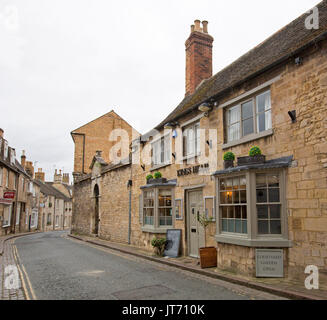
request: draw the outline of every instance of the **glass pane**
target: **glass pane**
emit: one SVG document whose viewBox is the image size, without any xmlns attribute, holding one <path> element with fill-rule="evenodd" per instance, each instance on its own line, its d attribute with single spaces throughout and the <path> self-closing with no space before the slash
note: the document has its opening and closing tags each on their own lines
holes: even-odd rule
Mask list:
<svg viewBox="0 0 327 320">
<path fill-rule="evenodd" d="M 242 119 L 246 119 L 254 117 L 253 116 L 253 102 L 252 100 L 247 102 L 243 104 L 242 105 Z"/>
<path fill-rule="evenodd" d="M 228 207 L 228 218 L 234 218 L 234 207 Z"/>
<path fill-rule="evenodd" d="M 242 123 L 243 131 L 243 136 L 244 136 L 254 133 L 254 128 L 253 119 L 251 118 L 246 120 L 245 119 Z"/>
<path fill-rule="evenodd" d="M 277 189 L 269 189 L 269 202 L 280 202 L 279 189 L 280 188 L 275 188 Z"/>
<path fill-rule="evenodd" d="M 266 205 L 259 205 L 261 206 L 257 206 L 257 213 L 258 219 L 268 219 L 268 206 Z"/>
<path fill-rule="evenodd" d="M 267 234 L 269 233 L 268 226 L 268 220 L 259 220 L 258 223 L 258 233 L 261 234 Z"/>
<path fill-rule="evenodd" d="M 242 215 L 242 211 L 241 206 L 236 206 L 235 209 L 235 218 L 240 219 L 241 219 Z"/>
<path fill-rule="evenodd" d="M 227 204 L 227 192 L 220 192 L 220 203 L 223 204 Z"/>
<path fill-rule="evenodd" d="M 243 219 L 242 224 L 242 233 L 245 233 L 246 235 L 247 231 L 247 221 L 244 221 Z"/>
<path fill-rule="evenodd" d="M 262 114 L 257 115 L 257 120 L 258 132 L 261 132 L 266 130 L 269 128 L 266 128 L 266 118 L 265 113 L 260 113 Z"/>
<path fill-rule="evenodd" d="M 236 106 L 236 107 L 231 108 L 228 110 L 228 114 L 229 116 L 228 115 L 229 123 L 230 125 L 235 123 L 239 121 L 240 121 L 240 106 Z"/>
<path fill-rule="evenodd" d="M 235 220 L 233 219 L 229 220 L 228 221 L 228 232 L 235 232 Z"/>
<path fill-rule="evenodd" d="M 226 183 L 224 179 L 220 179 L 220 190 L 225 190 L 226 187 Z"/>
<path fill-rule="evenodd" d="M 234 189 L 238 189 L 239 187 L 239 178 L 237 177 L 238 178 L 233 178 L 233 187 Z"/>
<path fill-rule="evenodd" d="M 240 139 L 240 123 L 235 123 L 237 124 L 231 125 L 228 129 L 228 141 L 234 141 Z"/>
<path fill-rule="evenodd" d="M 238 204 L 240 201 L 240 195 L 239 191 L 235 191 L 234 193 L 233 191 L 233 195 L 234 203 Z"/>
<path fill-rule="evenodd" d="M 281 221 L 279 220 L 271 220 L 270 223 L 270 233 L 273 234 L 281 234 Z"/>
<path fill-rule="evenodd" d="M 257 189 L 257 203 L 263 203 L 267 202 L 267 190 L 265 189 Z"/>
<path fill-rule="evenodd" d="M 247 203 L 247 198 L 246 200 L 247 195 L 246 194 L 246 190 L 241 190 L 240 193 L 240 202 L 243 203 Z"/>
<path fill-rule="evenodd" d="M 228 204 L 232 204 L 233 202 L 233 197 L 232 199 L 233 192 L 229 191 L 227 193 L 226 191 L 227 202 Z"/>
<path fill-rule="evenodd" d="M 270 208 L 270 219 L 280 219 L 281 215 L 280 210 L 281 206 L 279 205 L 271 205 Z"/>
<path fill-rule="evenodd" d="M 227 232 L 228 231 L 227 228 L 227 220 L 226 219 L 222 219 L 222 231 Z"/>
<path fill-rule="evenodd" d="M 222 207 L 222 211 L 221 209 L 222 214 L 222 218 L 227 218 L 228 216 L 228 207 Z"/>
<path fill-rule="evenodd" d="M 233 180 L 231 179 L 227 179 L 226 182 L 226 189 L 228 190 L 232 190 L 233 182 Z"/>
<path fill-rule="evenodd" d="M 269 110 L 271 107 L 270 95 L 270 91 L 269 91 L 267 92 L 266 92 L 257 96 L 257 113 L 263 112 Z"/>
<path fill-rule="evenodd" d="M 242 233 L 242 221 L 240 219 L 236 219 L 235 222 L 235 232 L 238 233 Z"/>
<path fill-rule="evenodd" d="M 242 206 L 242 219 L 247 219 L 247 207 L 246 206 Z"/>
<path fill-rule="evenodd" d="M 279 187 L 279 175 L 267 175 L 268 185 L 268 187 Z"/>
<path fill-rule="evenodd" d="M 246 177 L 241 177 L 240 180 L 240 189 L 246 189 Z"/>
<path fill-rule="evenodd" d="M 256 184 L 257 188 L 265 188 L 266 186 L 266 175 L 264 174 L 256 174 Z"/>
</svg>

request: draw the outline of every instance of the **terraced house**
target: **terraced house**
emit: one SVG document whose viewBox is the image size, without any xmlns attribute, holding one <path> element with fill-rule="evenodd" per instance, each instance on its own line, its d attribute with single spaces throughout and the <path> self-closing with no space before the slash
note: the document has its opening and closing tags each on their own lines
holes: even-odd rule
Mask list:
<svg viewBox="0 0 327 320">
<path fill-rule="evenodd" d="M 319 28 L 308 28 L 308 13 L 304 14 L 219 72 L 212 76 L 212 61 L 213 37 L 208 34 L 208 22 L 196 20 L 186 43 L 186 90 L 184 99 L 163 121 L 150 132 L 135 138 L 131 144 L 129 157 L 123 158 L 118 162 L 108 162 L 108 157 L 101 154 L 102 146 L 93 145 L 99 152 L 88 157 L 90 173 L 76 172 L 74 184 L 73 215 L 72 233 L 92 234 L 104 239 L 125 243 L 151 250 L 151 239 L 156 235 L 165 235 L 167 229 L 178 229 L 182 231 L 182 255 L 199 257 L 199 247 L 216 246 L 218 268 L 233 271 L 250 276 L 256 276 L 256 249 L 272 249 L 281 251 L 283 262 L 282 276 L 303 279 L 306 265 L 315 265 L 320 269 L 322 277 L 327 270 L 327 1 L 323 1 L 317 6 L 319 13 Z M 244 158 L 252 146 L 258 146 L 266 157 L 259 163 L 246 163 Z M 232 151 L 239 160 L 230 168 L 224 168 L 223 154 Z M 199 222 L 199 217 L 202 213 L 213 218 L 206 232 Z M 147 181 L 146 176 L 159 170 L 165 179 Z"/>
</svg>

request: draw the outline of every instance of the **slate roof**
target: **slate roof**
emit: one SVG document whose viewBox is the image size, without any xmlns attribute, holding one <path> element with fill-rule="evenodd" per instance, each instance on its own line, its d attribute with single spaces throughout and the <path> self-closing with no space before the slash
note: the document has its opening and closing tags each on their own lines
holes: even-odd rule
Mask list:
<svg viewBox="0 0 327 320">
<path fill-rule="evenodd" d="M 202 82 L 193 94 L 185 97 L 182 101 L 155 129 L 159 130 L 167 123 L 177 119 L 192 110 L 196 108 L 202 103 L 208 100 L 212 97 L 217 97 L 233 87 L 239 85 L 249 79 L 290 58 L 306 47 L 319 40 L 323 37 L 326 39 L 327 31 L 327 0 L 323 0 L 317 5 L 319 12 L 319 30 L 309 30 L 305 28 L 305 21 L 309 14 L 305 13 L 295 20 L 274 34 L 266 40 L 242 56 L 234 62 L 207 80 Z"/>
<path fill-rule="evenodd" d="M 41 182 L 43 181 L 38 180 L 34 180 L 35 183 L 39 186 L 42 193 L 46 195 L 54 196 L 58 199 L 62 199 L 65 201 L 71 201 L 71 199 L 67 197 L 62 193 L 51 185 L 52 184 L 46 183 Z"/>
</svg>

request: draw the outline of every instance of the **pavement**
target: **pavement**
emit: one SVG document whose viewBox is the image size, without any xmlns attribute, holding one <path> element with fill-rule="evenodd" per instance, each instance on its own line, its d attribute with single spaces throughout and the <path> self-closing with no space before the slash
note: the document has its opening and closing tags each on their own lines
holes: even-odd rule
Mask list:
<svg viewBox="0 0 327 320">
<path fill-rule="evenodd" d="M 168 258 L 159 257 L 152 253 L 130 245 L 120 244 L 92 237 L 83 236 L 74 234 L 70 234 L 67 236 L 89 243 L 108 248 L 149 260 L 198 274 L 214 279 L 218 279 L 230 283 L 268 293 L 289 299 L 300 300 L 327 300 L 327 283 L 320 282 L 319 290 L 307 290 L 303 283 L 291 279 L 283 278 L 284 279 L 251 278 L 226 271 L 221 271 L 216 268 L 202 269 L 199 265 L 199 260 L 190 257 L 172 258 L 166 259 Z"/>
<path fill-rule="evenodd" d="M 13 252 L 17 252 L 19 266 L 23 271 L 22 279 L 25 284 L 24 291 L 27 299 L 68 300 L 82 299 L 109 300 L 227 300 L 279 300 L 283 298 L 272 294 L 210 277 L 148 259 L 143 256 L 137 256 L 104 246 L 68 237 L 67 232 L 58 231 L 30 235 L 15 239 L 11 244 Z"/>
</svg>

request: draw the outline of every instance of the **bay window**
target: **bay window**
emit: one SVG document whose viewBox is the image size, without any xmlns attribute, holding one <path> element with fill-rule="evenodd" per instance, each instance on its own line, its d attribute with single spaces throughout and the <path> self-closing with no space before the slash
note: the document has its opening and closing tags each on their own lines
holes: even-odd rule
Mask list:
<svg viewBox="0 0 327 320">
<path fill-rule="evenodd" d="M 285 170 L 280 168 L 276 169 L 256 170 L 245 170 L 241 172 L 235 168 L 235 172 L 224 174 L 224 170 L 216 173 L 217 179 L 217 201 L 218 215 L 216 233 L 216 239 L 218 242 L 235 244 L 249 246 L 289 246 L 287 222 L 285 188 Z"/>
<path fill-rule="evenodd" d="M 237 141 L 244 137 L 248 136 L 252 134 L 257 134 L 268 130 L 272 128 L 271 113 L 271 105 L 270 90 L 269 90 L 242 102 L 235 106 L 226 109 L 225 113 L 227 136 L 227 142 Z"/>
<path fill-rule="evenodd" d="M 143 222 L 143 231 L 153 230 L 154 231 L 163 231 L 168 228 L 172 228 L 174 224 L 174 218 L 175 220 L 174 212 L 175 208 L 174 203 L 174 190 L 171 186 L 163 187 L 144 188 L 142 192 L 142 196 L 140 201 L 140 205 L 143 209 L 143 219 L 139 220 Z"/>
</svg>

